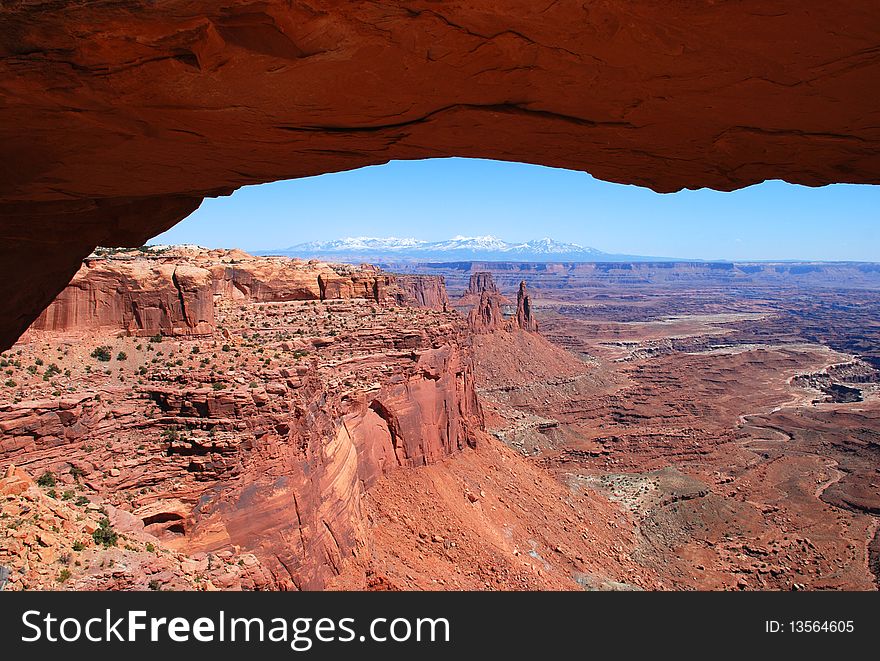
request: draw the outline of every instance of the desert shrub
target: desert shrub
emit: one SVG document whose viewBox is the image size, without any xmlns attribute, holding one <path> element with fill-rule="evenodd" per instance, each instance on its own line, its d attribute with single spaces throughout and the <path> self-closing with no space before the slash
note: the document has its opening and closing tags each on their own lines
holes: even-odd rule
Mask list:
<svg viewBox="0 0 880 661">
<path fill-rule="evenodd" d="M 92 536 L 96 544 L 106 547 L 116 546 L 118 541 L 118 534 L 113 530 L 109 519 L 105 516 L 100 520 L 98 529 L 93 532 Z"/>
<path fill-rule="evenodd" d="M 118 360 L 116 361 L 123 361 L 127 360 L 127 356 L 126 352 L 122 351 L 120 351 L 117 355 L 116 359 Z"/>
<path fill-rule="evenodd" d="M 161 343 L 163 340 L 161 333 L 159 333 L 155 335 L 150 337 L 149 340 L 150 343 Z"/>
<path fill-rule="evenodd" d="M 95 348 L 90 356 L 102 362 L 107 362 L 111 360 L 111 354 L 110 347 L 106 346 L 100 346 Z"/>
<path fill-rule="evenodd" d="M 54 474 L 50 471 L 45 471 L 37 480 L 38 486 L 43 487 L 52 487 L 56 486 L 56 480 Z"/>
</svg>

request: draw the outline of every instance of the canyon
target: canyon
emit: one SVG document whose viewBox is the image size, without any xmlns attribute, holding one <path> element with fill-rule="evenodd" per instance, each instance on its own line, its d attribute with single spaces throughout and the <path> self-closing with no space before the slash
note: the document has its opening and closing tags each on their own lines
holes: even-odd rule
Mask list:
<svg viewBox="0 0 880 661">
<path fill-rule="evenodd" d="M 812 265 L 766 266 L 538 265 L 472 264 L 423 265 L 417 273 L 193 248 L 98 251 L 13 348 L 0 356 L 0 563 L 12 569 L 8 589 L 779 589 L 876 589 L 878 577 L 880 376 L 875 360 L 880 337 L 876 272 L 855 265 L 821 265 L 819 286 Z"/>
<path fill-rule="evenodd" d="M 68 287 L 1 362 L 7 378 L 0 407 L 0 455 L 8 464 L 0 524 L 0 563 L 11 567 L 10 588 L 143 589 L 500 588 L 571 589 L 568 564 L 547 572 L 525 552 L 536 544 L 552 549 L 563 542 L 583 558 L 608 557 L 614 513 L 610 505 L 566 495 L 566 490 L 486 433 L 473 374 L 470 328 L 458 313 L 450 310 L 442 279 L 432 276 L 392 275 L 373 268 L 251 257 L 239 251 L 120 251 L 91 257 Z M 610 533 L 598 540 L 582 538 L 577 521 L 588 517 Z M 549 530 L 538 524 L 556 509 L 558 516 Z M 404 485 L 412 479 L 426 481 L 416 492 Z M 532 512 L 532 524 L 523 525 L 522 512 Z M 512 321 L 507 332 L 525 333 Z M 113 530 L 113 544 L 99 536 Z M 619 564 L 598 559 L 596 567 Z M 423 507 L 440 511 L 424 517 Z"/>
</svg>

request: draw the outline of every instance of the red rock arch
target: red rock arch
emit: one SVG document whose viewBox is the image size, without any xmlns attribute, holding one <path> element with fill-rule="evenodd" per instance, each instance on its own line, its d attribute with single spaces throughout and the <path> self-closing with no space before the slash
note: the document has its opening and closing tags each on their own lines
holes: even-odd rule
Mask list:
<svg viewBox="0 0 880 661">
<path fill-rule="evenodd" d="M 132 0 L 125 3 L 54 3 L 50 12 L 38 3 L 5 2 L 0 13 L 0 291 L 6 313 L 0 319 L 0 347 L 8 347 L 71 277 L 83 256 L 96 245 L 138 245 L 191 213 L 205 196 L 226 194 L 243 185 L 349 169 L 396 159 L 465 156 L 515 160 L 588 171 L 599 178 L 669 191 L 703 185 L 726 191 L 774 177 L 808 185 L 880 181 L 880 87 L 880 16 L 873 2 L 801 0 L 727 2 L 644 0 L 482 0 L 454 1 L 246 0 L 149 2 Z"/>
</svg>

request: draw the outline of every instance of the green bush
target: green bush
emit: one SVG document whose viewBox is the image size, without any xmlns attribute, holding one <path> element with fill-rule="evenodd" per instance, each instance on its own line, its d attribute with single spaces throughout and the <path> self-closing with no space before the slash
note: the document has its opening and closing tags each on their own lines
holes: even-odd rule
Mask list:
<svg viewBox="0 0 880 661">
<path fill-rule="evenodd" d="M 38 486 L 43 487 L 56 487 L 56 480 L 54 474 L 50 471 L 45 471 L 37 480 Z"/>
<path fill-rule="evenodd" d="M 96 544 L 102 545 L 106 548 L 117 545 L 118 539 L 118 534 L 113 530 L 109 519 L 105 516 L 99 521 L 99 528 L 92 533 L 92 536 Z"/>
<path fill-rule="evenodd" d="M 117 355 L 116 359 L 118 360 L 116 361 L 123 361 L 127 360 L 127 356 L 126 352 L 122 351 L 120 351 Z"/>
<path fill-rule="evenodd" d="M 109 362 L 111 359 L 111 352 L 109 346 L 100 346 L 95 348 L 90 356 L 102 362 Z"/>
</svg>

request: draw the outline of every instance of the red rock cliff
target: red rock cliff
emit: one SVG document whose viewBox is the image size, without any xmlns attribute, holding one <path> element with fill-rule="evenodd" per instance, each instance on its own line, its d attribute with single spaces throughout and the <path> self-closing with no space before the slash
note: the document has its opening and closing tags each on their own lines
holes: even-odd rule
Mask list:
<svg viewBox="0 0 880 661">
<path fill-rule="evenodd" d="M 494 280 L 491 272 L 485 271 L 478 271 L 470 275 L 468 287 L 465 294 L 473 294 L 480 295 L 483 291 L 487 292 L 500 293 Z"/>
<path fill-rule="evenodd" d="M 469 313 L 468 318 L 469 325 L 472 331 L 479 334 L 492 332 L 502 329 L 505 325 L 504 319 L 499 300 L 499 295 L 487 291 L 483 291 L 480 295 L 479 302 L 473 307 Z"/>
<path fill-rule="evenodd" d="M 104 258 L 88 259 L 69 285 L 36 320 L 31 329 L 42 331 L 90 331 L 116 329 L 134 335 L 190 335 L 209 334 L 214 331 L 214 299 L 265 303 L 301 300 L 366 299 L 385 304 L 447 310 L 448 298 L 442 276 L 393 275 L 370 268 L 359 268 L 275 257 L 253 257 L 240 251 L 203 251 L 199 249 L 175 249 L 170 252 L 126 258 Z"/>
<path fill-rule="evenodd" d="M 392 282 L 391 297 L 400 305 L 424 307 L 446 312 L 449 307 L 449 301 L 444 279 L 444 277 L 406 274 L 394 274 Z"/>
<path fill-rule="evenodd" d="M 198 267 L 184 264 L 166 264 L 140 260 L 127 261 L 87 260 L 69 285 L 39 317 L 31 327 L 35 330 L 58 331 L 95 331 L 118 329 L 134 335 L 152 335 L 158 333 L 169 335 L 191 335 L 208 334 L 214 331 L 214 308 L 211 272 Z"/>
</svg>

